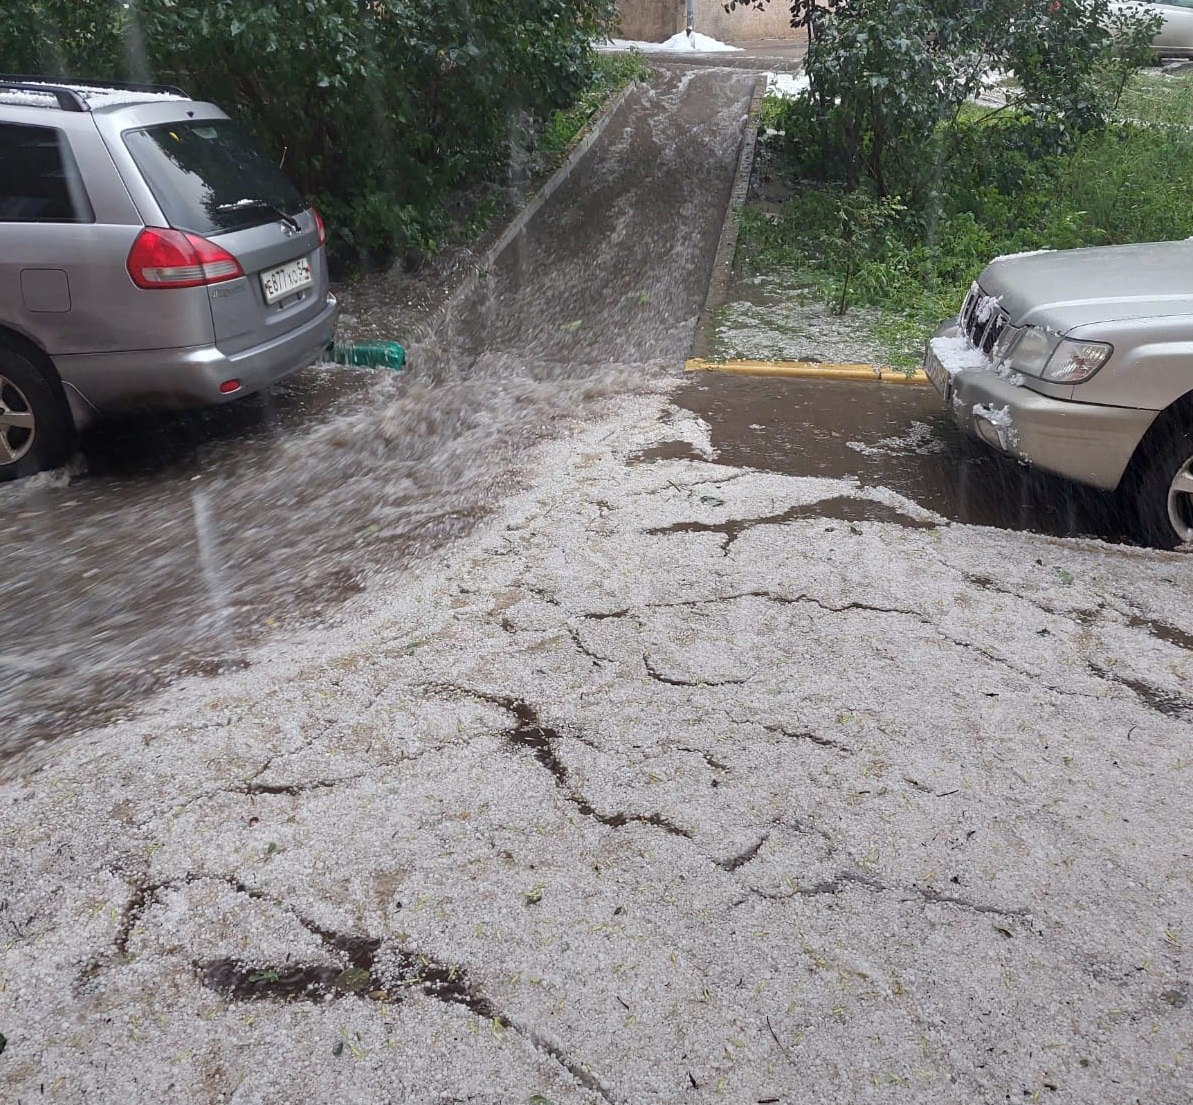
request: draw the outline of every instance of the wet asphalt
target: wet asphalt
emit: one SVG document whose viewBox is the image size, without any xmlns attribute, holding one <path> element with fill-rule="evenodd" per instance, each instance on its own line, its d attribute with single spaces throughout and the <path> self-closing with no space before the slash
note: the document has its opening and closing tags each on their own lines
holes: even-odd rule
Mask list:
<svg viewBox="0 0 1193 1105">
<path fill-rule="evenodd" d="M 69 469 L 0 488 L 0 515 L 4 520 L 4 571 L 0 586 L 0 773 L 21 770 L 50 741 L 117 717 L 178 676 L 245 666 L 250 647 L 271 632 L 334 618 L 342 600 L 467 532 L 519 483 L 529 448 L 611 395 L 648 389 L 677 372 L 690 351 L 734 180 L 743 127 L 758 76 L 748 68 L 662 63 L 655 84 L 632 90 L 582 162 L 492 265 L 431 322 L 410 348 L 408 369 L 400 374 L 316 365 L 264 396 L 213 411 L 143 418 L 100 426 Z M 934 393 L 911 387 L 701 376 L 685 382 L 676 400 L 708 421 L 722 461 L 800 475 L 850 476 L 894 489 L 951 519 L 1058 533 L 1113 534 L 1097 526 L 1105 505 L 1078 500 L 1071 486 L 1029 473 L 965 443 L 946 425 Z"/>
</svg>

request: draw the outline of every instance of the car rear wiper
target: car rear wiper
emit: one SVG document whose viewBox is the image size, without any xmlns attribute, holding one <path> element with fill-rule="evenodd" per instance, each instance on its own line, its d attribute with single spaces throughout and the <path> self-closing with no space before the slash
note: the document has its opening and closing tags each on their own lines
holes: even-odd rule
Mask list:
<svg viewBox="0 0 1193 1105">
<path fill-rule="evenodd" d="M 296 219 L 276 205 L 265 200 L 245 198 L 234 202 L 217 205 L 215 210 L 220 213 L 245 210 L 262 210 L 267 211 L 275 215 L 285 223 L 294 231 L 298 231 L 301 227 Z"/>
</svg>

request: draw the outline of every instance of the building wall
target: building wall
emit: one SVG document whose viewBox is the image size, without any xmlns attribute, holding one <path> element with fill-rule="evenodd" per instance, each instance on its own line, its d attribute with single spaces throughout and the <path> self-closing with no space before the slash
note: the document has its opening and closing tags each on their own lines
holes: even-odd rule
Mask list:
<svg viewBox="0 0 1193 1105">
<path fill-rule="evenodd" d="M 741 46 L 763 41 L 802 40 L 802 32 L 798 33 L 791 27 L 789 7 L 784 0 L 769 0 L 764 12 L 741 7 L 732 12 L 724 12 L 724 0 L 694 0 L 694 30 L 724 43 Z M 621 15 L 620 37 L 637 41 L 662 42 L 686 27 L 686 0 L 618 0 L 618 8 Z"/>
<path fill-rule="evenodd" d="M 665 41 L 685 26 L 685 8 L 683 0 L 628 0 L 618 0 L 618 9 L 621 17 L 619 36 L 633 41 L 654 42 Z"/>
</svg>

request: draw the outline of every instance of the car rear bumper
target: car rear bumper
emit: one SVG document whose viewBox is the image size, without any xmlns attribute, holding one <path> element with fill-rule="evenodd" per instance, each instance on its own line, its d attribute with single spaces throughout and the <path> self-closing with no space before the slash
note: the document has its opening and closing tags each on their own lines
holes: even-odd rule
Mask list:
<svg viewBox="0 0 1193 1105">
<path fill-rule="evenodd" d="M 1137 446 L 1159 412 L 1089 404 L 1050 397 L 984 369 L 963 369 L 950 374 L 941 367 L 929 344 L 925 354 L 924 370 L 944 398 L 953 421 L 970 435 L 1005 454 L 1074 481 L 1107 490 L 1116 489 Z M 937 332 L 938 338 L 956 334 L 955 322 L 943 325 Z"/>
<path fill-rule="evenodd" d="M 77 424 L 87 422 L 89 408 L 102 416 L 147 407 L 170 408 L 200 407 L 228 402 L 264 389 L 293 372 L 319 360 L 332 343 L 339 310 L 335 297 L 329 294 L 323 311 L 302 325 L 269 342 L 228 356 L 214 346 L 202 346 L 55 357 L 55 363 L 69 396 Z M 220 392 L 220 384 L 236 379 L 241 384 L 235 391 Z"/>
</svg>

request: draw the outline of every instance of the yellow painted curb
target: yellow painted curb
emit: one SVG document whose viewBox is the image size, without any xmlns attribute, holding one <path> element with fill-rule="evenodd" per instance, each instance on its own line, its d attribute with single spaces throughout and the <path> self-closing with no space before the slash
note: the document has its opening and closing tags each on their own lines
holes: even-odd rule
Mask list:
<svg viewBox="0 0 1193 1105">
<path fill-rule="evenodd" d="M 866 364 L 843 364 L 799 361 L 782 362 L 743 360 L 710 361 L 695 357 L 685 362 L 685 372 L 723 372 L 752 375 L 863 381 L 924 385 L 930 382 L 921 369 L 909 372 L 885 366 Z"/>
</svg>

